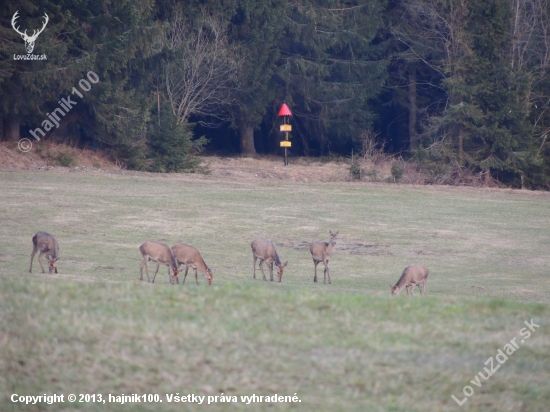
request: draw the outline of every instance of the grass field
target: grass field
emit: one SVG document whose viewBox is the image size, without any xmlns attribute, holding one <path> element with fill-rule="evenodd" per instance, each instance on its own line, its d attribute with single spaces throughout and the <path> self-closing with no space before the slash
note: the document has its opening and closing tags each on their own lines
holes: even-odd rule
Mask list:
<svg viewBox="0 0 550 412">
<path fill-rule="evenodd" d="M 196 411 L 499 411 L 550 411 L 550 194 L 519 191 L 333 183 L 313 185 L 254 181 L 241 182 L 204 176 L 180 176 L 0 171 L 0 411 Z M 169 285 L 166 266 L 161 267 L 155 284 L 139 281 L 140 244 L 151 238 L 171 245 L 180 240 L 199 248 L 207 264 L 216 271 L 210 288 L 199 274 L 199 286 L 189 276 L 185 285 Z M 273 240 L 287 267 L 281 284 L 252 279 L 251 241 L 258 235 Z M 42 229 L 55 235 L 60 245 L 59 275 L 42 274 L 35 257 L 32 274 L 28 273 L 33 234 Z M 329 229 L 341 231 L 331 263 L 332 285 L 315 284 L 308 242 L 328 239 Z M 408 264 L 423 264 L 430 269 L 427 297 L 390 296 L 390 287 Z M 470 382 L 505 345 L 532 319 L 540 326 L 486 382 L 482 378 L 480 388 Z M 159 394 L 164 403 L 69 403 L 67 394 L 135 394 Z M 239 403 L 169 403 L 165 394 L 225 395 L 238 397 Z M 11 395 L 65 394 L 65 403 L 28 405 L 10 402 Z M 295 395 L 302 402 L 242 404 L 240 395 Z M 461 407 L 450 396 L 463 399 L 466 384 L 475 391 Z"/>
</svg>

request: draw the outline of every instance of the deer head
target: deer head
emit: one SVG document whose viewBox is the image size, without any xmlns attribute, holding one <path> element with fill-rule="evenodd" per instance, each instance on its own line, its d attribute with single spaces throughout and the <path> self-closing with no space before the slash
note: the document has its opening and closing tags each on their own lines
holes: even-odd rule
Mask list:
<svg viewBox="0 0 550 412">
<path fill-rule="evenodd" d="M 49 273 L 52 274 L 55 272 L 57 275 L 58 271 L 56 266 L 59 258 L 52 259 L 50 255 L 48 260 L 49 268 Z"/>
<path fill-rule="evenodd" d="M 278 281 L 281 282 L 285 267 L 287 266 L 288 262 L 288 261 L 283 264 L 279 264 L 279 265 L 276 264 L 278 272 Z"/>
<path fill-rule="evenodd" d="M 207 269 L 206 274 L 206 278 L 208 285 L 211 285 L 213 280 L 214 271 L 213 271 L 208 268 Z"/>
<path fill-rule="evenodd" d="M 399 284 L 393 285 L 390 284 L 391 292 L 392 295 L 398 295 L 400 291 L 400 289 L 398 285 Z"/>
<path fill-rule="evenodd" d="M 172 278 L 171 282 L 174 282 L 179 284 L 179 279 L 178 274 L 182 271 L 175 268 L 173 268 Z"/>
<path fill-rule="evenodd" d="M 19 29 L 15 24 L 18 17 L 18 12 L 17 10 L 13 17 L 11 23 L 14 30 L 22 37 L 25 42 L 25 46 L 28 54 L 32 53 L 35 45 L 35 42 L 38 36 L 45 28 L 49 20 L 49 18 L 45 12 L 44 16 L 45 20 L 41 29 L 39 30 L 34 30 L 31 36 L 26 35 L 26 29 L 23 33 Z"/>
<path fill-rule="evenodd" d="M 333 234 L 331 230 L 329 231 L 330 237 L 330 243 L 335 246 L 337 238 L 339 231 L 338 231 L 334 233 Z"/>
</svg>

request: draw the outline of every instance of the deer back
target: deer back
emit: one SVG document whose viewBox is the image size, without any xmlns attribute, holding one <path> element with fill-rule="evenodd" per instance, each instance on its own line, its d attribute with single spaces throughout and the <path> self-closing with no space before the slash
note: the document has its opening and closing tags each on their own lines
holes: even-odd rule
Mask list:
<svg viewBox="0 0 550 412">
<path fill-rule="evenodd" d="M 403 286 L 421 282 L 426 279 L 429 273 L 428 269 L 421 265 L 412 265 L 405 268 L 399 280 L 396 285 L 400 288 L 404 287 Z"/>
<path fill-rule="evenodd" d="M 329 231 L 330 237 L 329 242 L 315 242 L 311 243 L 310 247 L 310 251 L 313 257 L 317 260 L 322 260 L 327 258 L 330 259 L 336 242 L 339 231 L 335 232 Z"/>
<path fill-rule="evenodd" d="M 277 265 L 281 265 L 281 262 L 277 252 L 274 244 L 270 241 L 263 239 L 258 238 L 253 241 L 251 245 L 252 250 L 255 256 L 263 260 L 271 260 Z"/>
<path fill-rule="evenodd" d="M 199 251 L 199 250 L 191 246 L 181 243 L 177 243 L 171 248 L 178 263 L 179 264 L 183 263 L 193 267 L 197 267 L 202 273 L 206 273 L 209 269 L 206 264 Z"/>
<path fill-rule="evenodd" d="M 310 246 L 310 251 L 313 257 L 319 260 L 322 260 L 323 256 L 325 256 L 327 249 L 329 245 L 327 242 L 312 242 Z"/>
<path fill-rule="evenodd" d="M 172 250 L 168 245 L 159 242 L 151 241 L 147 241 L 139 247 L 144 259 L 147 255 L 151 259 L 168 265 L 175 270 L 177 269 L 178 265 Z"/>
<path fill-rule="evenodd" d="M 59 254 L 59 248 L 58 243 L 54 236 L 46 232 L 39 231 L 35 234 L 33 238 L 33 245 L 37 248 L 42 252 L 50 254 L 51 259 L 57 259 Z"/>
</svg>

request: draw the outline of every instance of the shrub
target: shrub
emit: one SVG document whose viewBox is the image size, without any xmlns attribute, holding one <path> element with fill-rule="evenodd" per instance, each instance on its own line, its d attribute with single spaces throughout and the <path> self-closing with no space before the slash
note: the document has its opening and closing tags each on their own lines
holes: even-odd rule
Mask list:
<svg viewBox="0 0 550 412">
<path fill-rule="evenodd" d="M 203 135 L 200 139 L 193 140 L 192 129 L 194 125 L 187 123 L 182 123 L 178 124 L 174 115 L 167 109 L 161 110 L 160 125 L 154 124 L 147 140 L 149 151 L 148 155 L 149 161 L 149 170 L 155 172 L 167 173 L 172 172 L 183 172 L 192 173 L 202 171 L 200 166 L 201 160 L 195 156 L 203 150 L 208 141 Z"/>
<path fill-rule="evenodd" d="M 77 162 L 76 163 L 76 158 L 72 153 L 65 151 L 67 152 L 61 152 L 57 154 L 54 159 L 56 162 L 58 166 L 69 167 L 75 166 Z"/>
<path fill-rule="evenodd" d="M 350 176 L 351 180 L 360 180 L 361 178 L 361 167 L 360 163 L 359 156 L 354 156 L 352 151 L 352 153 L 350 167 Z"/>
</svg>

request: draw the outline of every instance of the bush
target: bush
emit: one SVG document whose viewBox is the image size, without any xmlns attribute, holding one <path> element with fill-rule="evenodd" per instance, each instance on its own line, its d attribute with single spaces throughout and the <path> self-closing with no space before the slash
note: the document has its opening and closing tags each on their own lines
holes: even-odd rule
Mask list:
<svg viewBox="0 0 550 412">
<path fill-rule="evenodd" d="M 391 168 L 391 173 L 393 178 L 396 182 L 400 180 L 403 176 L 405 169 L 404 165 L 400 164 L 396 162 L 396 163 L 393 164 Z"/>
<path fill-rule="evenodd" d="M 75 157 L 72 153 L 66 152 L 61 152 L 54 158 L 58 166 L 69 167 L 75 166 L 77 162 Z"/>
<path fill-rule="evenodd" d="M 203 171 L 200 166 L 201 160 L 195 156 L 203 150 L 208 141 L 204 136 L 196 140 L 192 140 L 192 131 L 193 125 L 188 123 L 182 123 L 178 124 L 174 115 L 168 109 L 161 110 L 160 125 L 154 124 L 147 140 L 149 165 L 149 170 L 153 172 L 167 173 L 174 172 L 184 172 L 191 173 Z"/>
<path fill-rule="evenodd" d="M 354 156 L 352 151 L 350 170 L 350 176 L 351 180 L 360 180 L 362 172 L 360 163 L 359 156 Z"/>
</svg>

